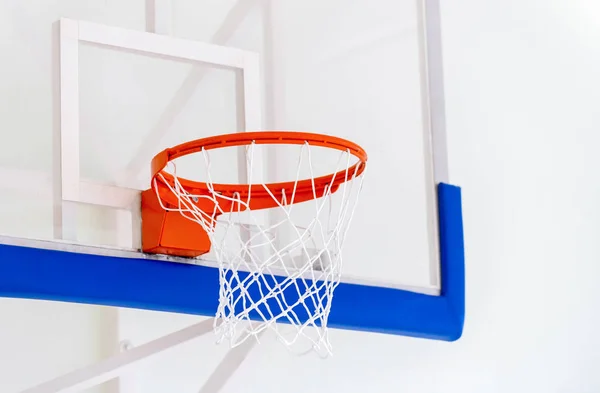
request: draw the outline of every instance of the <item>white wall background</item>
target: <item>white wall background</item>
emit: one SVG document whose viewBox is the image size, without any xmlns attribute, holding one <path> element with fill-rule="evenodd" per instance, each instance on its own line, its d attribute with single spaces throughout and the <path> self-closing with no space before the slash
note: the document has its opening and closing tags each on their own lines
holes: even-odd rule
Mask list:
<svg viewBox="0 0 600 393">
<path fill-rule="evenodd" d="M 511 0 L 503 1 L 459 0 L 442 5 L 451 182 L 463 186 L 464 219 L 467 254 L 467 319 L 463 338 L 454 344 L 342 331 L 333 332 L 336 357 L 324 362 L 311 357 L 293 358 L 269 339 L 254 350 L 224 390 L 230 392 L 376 391 L 381 392 L 597 392 L 600 388 L 599 363 L 600 351 L 597 283 L 600 223 L 598 172 L 600 156 L 596 154 L 600 116 L 596 107 L 600 93 L 600 29 L 596 22 L 600 7 L 590 0 Z M 115 341 L 114 314 L 96 307 L 11 300 L 0 300 L 0 391 L 10 392 L 107 355 Z M 209 339 L 199 339 L 194 350 L 183 348 L 139 370 L 140 392 L 195 392 L 224 350 L 209 347 Z M 135 344 L 197 319 L 190 317 L 160 316 L 137 311 L 125 311 L 120 317 L 122 331 L 129 328 Z"/>
</svg>

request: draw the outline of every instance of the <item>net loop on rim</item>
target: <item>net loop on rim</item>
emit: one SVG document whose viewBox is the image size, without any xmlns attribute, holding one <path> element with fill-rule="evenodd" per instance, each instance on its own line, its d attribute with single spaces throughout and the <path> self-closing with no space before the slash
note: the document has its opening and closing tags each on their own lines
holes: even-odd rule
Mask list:
<svg viewBox="0 0 600 393">
<path fill-rule="evenodd" d="M 166 211 L 175 211 L 201 226 L 210 239 L 211 249 L 208 259 L 214 258 L 218 264 L 220 288 L 214 329 L 220 340 L 229 340 L 232 346 L 236 346 L 268 329 L 272 330 L 283 343 L 295 351 L 308 343 L 309 349 L 323 355 L 331 354 L 327 323 L 335 290 L 340 281 L 342 270 L 342 247 L 355 210 L 362 185 L 367 157 L 363 149 L 349 141 L 324 135 L 292 132 L 249 132 L 202 139 L 168 149 L 155 157 L 152 166 L 153 174 L 152 187 L 162 208 Z M 294 180 L 276 183 L 255 182 L 255 149 L 258 144 L 298 145 Z M 215 148 L 245 145 L 248 184 L 228 185 L 214 182 L 210 150 Z M 204 183 L 178 177 L 175 159 L 191 153 L 200 153 L 207 179 Z M 315 174 L 313 149 L 317 146 L 337 150 L 339 154 L 334 170 L 328 175 Z"/>
</svg>

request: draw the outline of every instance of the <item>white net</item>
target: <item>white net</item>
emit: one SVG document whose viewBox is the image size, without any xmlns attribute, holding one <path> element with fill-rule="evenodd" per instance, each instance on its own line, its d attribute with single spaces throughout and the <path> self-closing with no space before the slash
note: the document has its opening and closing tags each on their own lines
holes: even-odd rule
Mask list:
<svg viewBox="0 0 600 393">
<path fill-rule="evenodd" d="M 210 152 L 203 149 L 200 153 L 206 176 L 207 192 L 190 192 L 180 183 L 175 162 L 171 162 L 166 171 L 172 175 L 174 180 L 169 182 L 159 173 L 152 186 L 158 194 L 157 181 L 161 181 L 177 197 L 178 205 L 173 207 L 163 202 L 163 209 L 179 211 L 185 217 L 198 223 L 208 234 L 211 244 L 211 254 L 202 258 L 217 260 L 220 273 L 219 303 L 215 321 L 215 330 L 220 340 L 227 339 L 234 347 L 249 338 L 255 338 L 266 329 L 271 329 L 284 344 L 296 352 L 314 351 L 323 355 L 332 354 L 327 325 L 335 288 L 339 284 L 342 271 L 342 248 L 359 196 L 364 176 L 358 176 L 357 159 L 349 151 L 337 152 L 335 165 L 326 173 L 332 173 L 331 182 L 320 188 L 312 179 L 308 197 L 305 188 L 303 199 L 298 184 L 306 186 L 301 180 L 320 176 L 315 170 L 315 148 L 306 143 L 298 146 L 293 187 L 277 190 L 270 184 L 255 182 L 259 165 L 255 161 L 255 144 L 247 145 L 246 152 L 248 185 L 239 186 L 241 190 L 227 197 L 213 181 Z M 252 185 L 260 185 L 273 208 L 252 210 L 253 202 L 251 189 Z M 339 187 L 333 185 L 340 176 L 344 178 Z"/>
</svg>

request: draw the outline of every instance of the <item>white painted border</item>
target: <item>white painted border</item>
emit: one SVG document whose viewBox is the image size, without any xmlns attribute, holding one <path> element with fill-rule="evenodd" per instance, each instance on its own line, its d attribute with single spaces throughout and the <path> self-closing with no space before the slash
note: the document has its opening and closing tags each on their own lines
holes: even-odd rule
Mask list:
<svg viewBox="0 0 600 393">
<path fill-rule="evenodd" d="M 61 239 L 75 241 L 77 237 L 76 230 L 76 207 L 72 203 L 85 203 L 129 210 L 133 204 L 137 202 L 140 190 L 84 181 L 80 176 L 79 127 L 79 101 L 78 48 L 80 41 L 143 54 L 200 62 L 216 67 L 227 67 L 241 72 L 243 80 L 242 120 L 241 130 L 262 130 L 262 111 L 259 57 L 257 53 L 223 46 L 182 39 L 156 34 L 131 30 L 89 22 L 62 18 L 60 22 L 60 81 L 61 151 L 61 172 L 54 174 L 55 179 L 60 179 L 61 195 L 61 203 L 57 204 L 62 222 L 54 224 L 60 226 Z M 124 238 L 136 220 L 123 217 L 119 219 L 119 226 Z M 245 175 L 245 167 L 240 169 L 240 175 Z"/>
<path fill-rule="evenodd" d="M 243 69 L 246 57 L 254 55 L 252 52 L 234 48 L 172 37 L 151 33 L 110 26 L 89 22 L 61 19 L 61 25 L 76 23 L 79 27 L 78 41 L 103 45 L 135 52 L 139 52 L 161 56 L 167 58 L 171 58 L 202 62 L 213 66 L 217 66 Z"/>
</svg>

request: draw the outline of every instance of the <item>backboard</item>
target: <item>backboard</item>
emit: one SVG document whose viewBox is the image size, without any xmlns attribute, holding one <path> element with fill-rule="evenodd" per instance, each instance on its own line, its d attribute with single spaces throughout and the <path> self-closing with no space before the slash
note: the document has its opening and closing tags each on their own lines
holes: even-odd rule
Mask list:
<svg viewBox="0 0 600 393">
<path fill-rule="evenodd" d="M 0 36 L 0 48 L 9 60 L 0 79 L 2 90 L 0 185 L 0 296 L 61 300 L 207 315 L 213 315 L 218 295 L 218 276 L 210 255 L 191 260 L 141 253 L 140 192 L 150 187 L 150 159 L 161 150 L 179 143 L 213 135 L 254 130 L 291 130 L 317 132 L 349 139 L 363 146 L 370 158 L 362 196 L 346 241 L 342 284 L 337 288 L 329 325 L 335 327 L 455 341 L 461 335 L 464 315 L 464 277 L 460 189 L 449 184 L 446 154 L 439 12 L 436 0 L 400 0 L 375 6 L 372 2 L 264 1 L 171 1 L 169 7 L 148 7 L 145 1 L 129 2 L 101 13 L 93 12 L 96 1 L 62 1 L 56 8 L 41 13 L 34 2 L 13 2 L 4 12 L 8 32 Z M 280 181 L 292 176 L 293 161 L 286 150 L 266 148 L 259 152 L 265 178 Z M 227 149 L 211 158 L 220 180 L 238 183 L 245 170 L 239 149 Z M 182 177 L 198 178 L 197 163 L 192 160 L 181 167 Z M 316 158 L 317 165 L 328 161 L 326 156 Z"/>
</svg>

